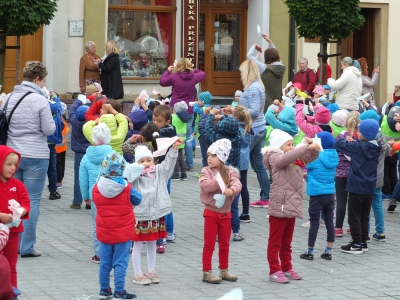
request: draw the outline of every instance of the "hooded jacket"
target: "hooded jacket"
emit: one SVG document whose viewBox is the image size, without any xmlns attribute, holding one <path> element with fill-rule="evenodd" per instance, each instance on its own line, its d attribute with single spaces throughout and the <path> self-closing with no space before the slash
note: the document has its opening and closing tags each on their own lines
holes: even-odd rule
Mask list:
<svg viewBox="0 0 400 300">
<path fill-rule="evenodd" d="M 282 95 L 282 85 L 283 77 L 287 66 L 281 65 L 275 65 L 269 64 L 265 70 L 261 75 L 261 79 L 263 83 L 265 88 L 265 92 L 266 100 L 264 110 L 268 108 L 272 104 L 275 99 L 280 99 Z"/>
<path fill-rule="evenodd" d="M 172 73 L 168 70 L 165 71 L 163 75 L 160 79 L 160 85 L 164 87 L 172 86 L 172 99 L 168 106 L 173 107 L 176 102 L 184 101 L 188 106 L 188 113 L 193 115 L 193 107 L 189 105 L 189 102 L 194 101 L 195 97 L 194 89 L 196 84 L 204 80 L 206 73 L 203 71 L 197 69 L 193 69 L 192 71 L 187 70 L 183 72 Z"/>
<path fill-rule="evenodd" d="M 379 188 L 383 187 L 384 183 L 384 165 L 385 157 L 389 155 L 391 151 L 391 147 L 390 146 L 386 141 L 384 137 L 381 132 L 378 132 L 377 136 L 375 137 L 375 141 L 377 141 L 378 145 L 382 147 L 379 154 L 378 164 L 377 171 L 377 177 L 376 184 L 375 188 Z"/>
<path fill-rule="evenodd" d="M 357 194 L 370 195 L 374 194 L 377 178 L 377 172 L 378 160 L 381 148 L 376 141 L 358 141 L 349 142 L 344 139 L 338 139 L 335 145 L 335 148 L 342 153 L 351 157 L 350 169 L 347 178 L 347 184 L 346 191 Z"/>
<path fill-rule="evenodd" d="M 71 106 L 69 110 L 69 120 L 71 124 L 71 150 L 77 153 L 85 153 L 87 148 L 90 146 L 90 143 L 86 138 L 83 133 L 83 126 L 85 125 L 86 121 L 82 121 L 78 120 L 76 113 L 77 109 L 82 105 L 83 105 L 81 100 L 77 99 Z"/>
<path fill-rule="evenodd" d="M 361 73 L 355 66 L 351 66 L 344 69 L 342 74 L 340 78 L 336 80 L 332 78 L 328 78 L 328 84 L 332 90 L 337 92 L 336 103 L 339 107 L 339 109 L 355 110 L 359 110 L 358 104 L 356 99 L 361 96 L 362 88 L 362 84 Z"/>
<path fill-rule="evenodd" d="M 262 149 L 263 158 L 264 164 L 268 170 L 272 173 L 272 179 L 273 181 L 270 192 L 270 201 L 268 211 L 269 215 L 280 218 L 303 218 L 302 206 L 303 190 L 303 171 L 301 167 L 294 164 L 295 161 L 300 158 L 307 164 L 318 158 L 318 150 L 308 151 L 308 144 L 300 144 L 295 148 L 285 153 L 280 149 L 267 147 Z"/>
<path fill-rule="evenodd" d="M 265 113 L 265 115 L 266 121 L 275 129 L 279 129 L 286 132 L 292 136 L 293 138 L 298 132 L 298 127 L 295 120 L 295 109 L 290 107 L 286 107 L 278 114 L 278 118 L 275 117 L 274 112 L 275 111 L 269 110 Z"/>
<path fill-rule="evenodd" d="M 103 94 L 112 99 L 122 99 L 124 96 L 124 92 L 120 67 L 119 55 L 116 53 L 110 53 L 104 60 L 103 62 L 99 63 L 99 67 L 101 68 L 101 72 L 100 77 L 101 81 L 101 85 L 103 89 Z"/>
<path fill-rule="evenodd" d="M 92 193 L 93 187 L 97 181 L 100 175 L 100 168 L 104 158 L 108 153 L 112 151 L 112 147 L 109 145 L 103 145 L 99 146 L 89 146 L 86 152 L 81 161 L 79 168 L 79 180 L 82 199 L 86 200 L 88 199 L 92 200 Z"/>
<path fill-rule="evenodd" d="M 0 213 L 12 214 L 12 211 L 7 207 L 9 206 L 8 201 L 12 199 L 16 200 L 26 211 L 25 215 L 21 217 L 22 220 L 29 219 L 30 205 L 30 200 L 29 195 L 25 186 L 20 180 L 10 177 L 6 182 L 0 181 Z M 18 164 L 16 170 L 17 170 L 21 159 L 21 155 L 9 147 L 0 145 L 0 171 L 2 172 L 4 162 L 7 156 L 12 153 L 16 153 L 18 156 Z M 19 226 L 10 228 L 10 233 L 18 233 L 24 231 L 23 222 L 21 222 Z"/>
<path fill-rule="evenodd" d="M 308 164 L 307 165 L 307 194 L 310 196 L 329 195 L 333 195 L 335 192 L 335 183 L 334 178 L 337 166 L 339 162 L 338 154 L 335 149 L 323 149 L 325 150 L 320 152 L 318 158 L 314 161 Z"/>
</svg>

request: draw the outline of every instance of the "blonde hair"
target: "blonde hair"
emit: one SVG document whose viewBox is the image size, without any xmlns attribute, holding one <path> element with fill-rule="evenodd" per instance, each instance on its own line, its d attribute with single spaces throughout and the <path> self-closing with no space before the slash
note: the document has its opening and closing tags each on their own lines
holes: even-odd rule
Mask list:
<svg viewBox="0 0 400 300">
<path fill-rule="evenodd" d="M 360 113 L 357 111 L 351 111 L 347 116 L 345 121 L 346 129 L 351 135 L 352 135 L 358 131 L 359 117 Z"/>
<path fill-rule="evenodd" d="M 14 153 L 13 151 L 12 153 L 8 154 L 6 158 L 8 157 L 13 158 L 18 160 L 19 158 L 18 154 Z"/>
<path fill-rule="evenodd" d="M 93 44 L 95 47 L 95 43 L 92 41 L 86 41 L 84 44 L 84 46 L 86 50 L 87 51 Z"/>
<path fill-rule="evenodd" d="M 246 60 L 241 64 L 239 69 L 241 73 L 241 78 L 244 89 L 245 90 L 253 83 L 256 78 L 260 84 L 265 91 L 265 88 L 260 76 L 260 74 L 257 66 L 255 62 L 250 60 Z"/>
<path fill-rule="evenodd" d="M 228 167 L 224 165 L 224 164 L 221 160 L 220 163 L 219 172 L 225 184 L 229 189 L 230 185 L 230 179 L 229 172 L 227 170 Z"/>
<path fill-rule="evenodd" d="M 188 59 L 184 57 L 182 57 L 177 63 L 176 67 L 174 67 L 173 71 L 172 69 L 172 73 L 176 73 L 183 72 L 187 70 L 192 71 L 192 62 Z"/>
<path fill-rule="evenodd" d="M 119 51 L 115 42 L 116 41 L 110 40 L 106 42 L 105 47 L 106 54 L 109 55 L 110 53 L 114 53 L 119 54 Z"/>
<path fill-rule="evenodd" d="M 25 66 L 23 70 L 23 76 L 24 80 L 31 82 L 33 82 L 38 76 L 39 80 L 43 80 L 48 74 L 46 67 L 39 61 L 28 61 Z"/>
<path fill-rule="evenodd" d="M 233 117 L 239 122 L 243 122 L 245 123 L 244 134 L 250 130 L 251 126 L 251 116 L 247 108 L 241 105 L 237 105 L 234 110 L 233 113 Z"/>
</svg>

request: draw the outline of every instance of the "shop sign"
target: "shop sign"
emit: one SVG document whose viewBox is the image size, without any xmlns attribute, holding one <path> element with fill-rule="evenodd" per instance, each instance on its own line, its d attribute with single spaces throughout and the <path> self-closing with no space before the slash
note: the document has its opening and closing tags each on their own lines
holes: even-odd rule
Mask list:
<svg viewBox="0 0 400 300">
<path fill-rule="evenodd" d="M 199 0 L 182 0 L 182 57 L 189 59 L 192 63 L 194 68 L 197 68 L 198 58 L 198 38 L 199 16 Z"/>
</svg>

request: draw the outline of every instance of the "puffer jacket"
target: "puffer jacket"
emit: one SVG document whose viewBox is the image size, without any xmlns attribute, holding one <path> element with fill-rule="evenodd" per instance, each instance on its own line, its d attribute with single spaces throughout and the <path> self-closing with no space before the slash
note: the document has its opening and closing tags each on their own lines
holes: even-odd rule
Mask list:
<svg viewBox="0 0 400 300">
<path fill-rule="evenodd" d="M 311 138 L 315 137 L 316 134 L 321 132 L 323 131 L 320 126 L 316 124 L 308 123 L 305 117 L 303 112 L 304 104 L 296 104 L 296 111 L 295 120 L 299 128 L 303 131 L 306 136 Z"/>
<path fill-rule="evenodd" d="M 302 206 L 303 186 L 303 172 L 301 167 L 294 164 L 297 159 L 301 158 L 305 164 L 309 163 L 318 158 L 318 150 L 308 151 L 308 144 L 300 144 L 292 150 L 285 153 L 279 149 L 266 147 L 262 149 L 263 158 L 264 164 L 272 174 L 273 181 L 270 193 L 270 200 L 268 212 L 269 215 L 280 218 L 303 218 Z"/>
<path fill-rule="evenodd" d="M 92 190 L 100 175 L 100 168 L 104 158 L 108 153 L 112 151 L 112 147 L 109 145 L 103 145 L 99 146 L 89 146 L 86 152 L 81 161 L 79 168 L 79 180 L 82 199 L 86 200 L 88 199 L 92 200 Z"/>
<path fill-rule="evenodd" d="M 86 121 L 82 121 L 78 120 L 76 113 L 76 112 L 81 105 L 83 105 L 81 100 L 77 99 L 71 106 L 69 110 L 69 120 L 71 124 L 71 149 L 76 153 L 85 153 L 87 148 L 90 146 L 90 143 L 86 138 L 83 133 L 83 126 L 85 125 Z"/>
<path fill-rule="evenodd" d="M 292 136 L 293 138 L 298 132 L 298 127 L 295 121 L 295 109 L 291 107 L 286 107 L 278 114 L 278 118 L 275 117 L 274 112 L 275 111 L 269 110 L 265 113 L 265 115 L 266 121 L 275 129 L 279 129 L 286 132 Z"/>
<path fill-rule="evenodd" d="M 120 154 L 122 154 L 122 145 L 125 139 L 126 135 L 128 131 L 128 121 L 122 113 L 115 114 L 115 116 L 111 114 L 106 114 L 101 116 L 98 123 L 105 123 L 109 127 L 111 135 L 111 140 L 109 144 L 112 148 L 114 150 Z M 83 127 L 83 132 L 88 141 L 93 145 L 92 137 L 93 129 L 96 125 L 95 121 L 88 121 Z"/>
<path fill-rule="evenodd" d="M 256 79 L 242 94 L 239 101 L 239 105 L 245 106 L 248 110 L 250 114 L 253 121 L 252 126 L 253 129 L 258 127 L 265 126 L 266 122 L 264 115 L 265 101 L 265 93 L 264 89 L 258 80 Z"/>
</svg>

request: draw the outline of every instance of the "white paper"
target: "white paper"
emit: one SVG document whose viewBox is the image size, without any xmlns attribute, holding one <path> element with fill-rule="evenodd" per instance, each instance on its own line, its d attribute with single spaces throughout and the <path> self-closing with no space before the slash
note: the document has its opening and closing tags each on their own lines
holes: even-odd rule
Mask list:
<svg viewBox="0 0 400 300">
<path fill-rule="evenodd" d="M 222 193 L 226 192 L 225 191 L 225 184 L 219 172 L 215 175 L 214 179 L 215 178 L 216 179 L 218 183 Z"/>
<path fill-rule="evenodd" d="M 329 91 L 329 100 L 332 100 L 334 96 L 334 95 L 336 92 L 335 91 L 331 91 L 330 93 Z"/>
<path fill-rule="evenodd" d="M 261 29 L 260 25 L 257 25 L 257 34 L 258 32 L 259 36 L 263 36 L 261 34 Z"/>
<path fill-rule="evenodd" d="M 243 293 L 242 289 L 238 288 L 236 288 L 231 291 L 227 293 L 223 296 L 222 297 L 217 299 L 218 300 L 243 300 Z"/>
<path fill-rule="evenodd" d="M 152 93 L 155 95 L 161 94 L 157 91 L 156 92 L 156 88 L 154 87 Z"/>
<path fill-rule="evenodd" d="M 24 210 L 16 200 L 12 199 L 8 201 L 9 207 L 8 207 L 12 212 L 12 216 L 13 220 L 20 220 L 21 217 Z"/>
<path fill-rule="evenodd" d="M 195 102 L 194 101 L 190 101 L 189 104 L 189 106 L 193 107 L 195 104 Z"/>
<path fill-rule="evenodd" d="M 221 208 L 224 204 L 226 199 L 226 196 L 222 194 L 214 194 L 214 199 L 216 200 L 215 204 L 217 208 Z"/>
<path fill-rule="evenodd" d="M 288 93 L 289 96 L 292 96 L 294 93 L 295 92 L 295 88 L 292 88 Z"/>
<path fill-rule="evenodd" d="M 175 137 L 167 138 L 158 138 L 156 139 L 158 151 L 153 152 L 153 157 L 157 157 L 165 155 L 170 146 L 177 140 L 178 140 L 178 137 L 176 135 Z"/>
<path fill-rule="evenodd" d="M 324 151 L 321 143 L 321 139 L 317 136 L 316 135 L 313 139 L 313 143 L 318 144 L 320 147 L 322 152 Z"/>
<path fill-rule="evenodd" d="M 323 102 L 327 101 L 327 97 L 325 95 L 323 96 L 322 96 L 318 98 L 319 102 Z"/>
<path fill-rule="evenodd" d="M 288 97 L 282 97 L 283 100 L 285 100 L 285 107 L 293 107 L 295 103 L 294 103 L 292 99 Z"/>
<path fill-rule="evenodd" d="M 303 112 L 306 116 L 307 115 L 309 114 L 308 105 L 304 104 L 303 108 Z"/>
<path fill-rule="evenodd" d="M 386 112 L 388 104 L 387 101 L 382 107 L 381 115 L 382 113 L 382 115 L 386 115 Z"/>
<path fill-rule="evenodd" d="M 357 98 L 358 101 L 365 100 L 366 100 L 370 97 L 370 93 L 368 93 L 364 95 Z"/>
<path fill-rule="evenodd" d="M 279 110 L 279 106 L 275 105 L 276 104 L 271 104 L 268 108 L 267 110 L 271 110 L 275 112 L 275 110 Z"/>
<path fill-rule="evenodd" d="M 144 168 L 145 167 L 137 164 L 137 163 L 133 163 L 127 165 L 123 173 L 123 177 L 127 178 L 128 182 L 132 182 L 139 177 L 142 172 Z"/>
</svg>

